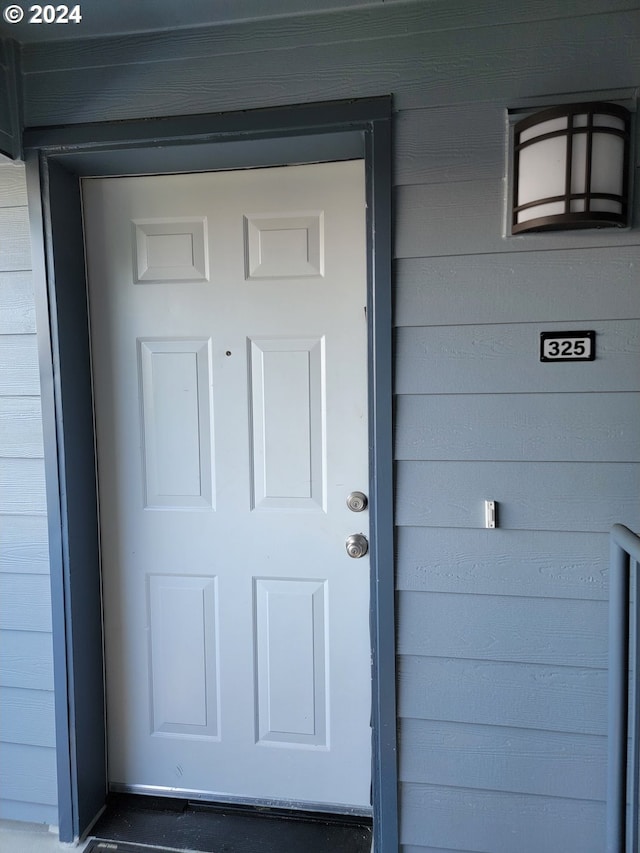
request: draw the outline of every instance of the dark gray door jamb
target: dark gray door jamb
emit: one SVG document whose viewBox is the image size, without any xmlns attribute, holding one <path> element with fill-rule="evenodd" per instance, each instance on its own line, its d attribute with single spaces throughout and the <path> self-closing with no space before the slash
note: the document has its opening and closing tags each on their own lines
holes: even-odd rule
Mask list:
<svg viewBox="0 0 640 853">
<path fill-rule="evenodd" d="M 88 175 L 162 173 L 365 157 L 368 215 L 368 308 L 370 447 L 372 692 L 374 841 L 376 853 L 395 853 L 398 849 L 395 658 L 392 431 L 391 175 L 391 98 L 387 97 L 216 115 L 73 126 L 25 132 L 24 139 L 32 233 L 42 397 L 51 562 L 60 839 L 69 842 L 85 833 L 105 803 L 106 775 L 99 541 L 88 320 L 79 178 Z"/>
</svg>

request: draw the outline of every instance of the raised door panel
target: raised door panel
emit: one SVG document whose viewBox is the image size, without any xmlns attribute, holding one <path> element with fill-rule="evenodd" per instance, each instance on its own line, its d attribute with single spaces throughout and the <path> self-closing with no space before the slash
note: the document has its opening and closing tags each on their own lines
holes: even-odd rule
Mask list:
<svg viewBox="0 0 640 853">
<path fill-rule="evenodd" d="M 324 274 L 324 221 L 322 212 L 285 215 L 279 214 L 244 217 L 245 237 L 246 275 L 248 279 L 274 279 L 316 277 Z"/>
<path fill-rule="evenodd" d="M 184 735 L 217 737 L 219 712 L 217 609 L 217 586 L 215 578 L 162 575 L 150 575 L 149 580 L 149 647 L 151 663 L 152 729 L 154 734 Z"/>
<path fill-rule="evenodd" d="M 139 283 L 155 283 L 179 281 L 206 281 L 209 277 L 209 267 L 206 218 L 183 218 L 136 220 L 132 223 L 134 227 L 134 282 Z"/>
<path fill-rule="evenodd" d="M 298 747 L 309 746 L 319 747 L 327 746 L 327 709 L 328 693 L 326 679 L 326 582 L 310 580 L 279 580 L 255 579 L 255 608 L 257 719 L 257 742 L 264 744 L 285 744 Z"/>
<path fill-rule="evenodd" d="M 307 509 L 316 510 L 324 508 L 326 471 L 325 432 L 324 343 L 322 339 L 251 340 L 250 379 L 254 507 L 258 509 Z"/>
<path fill-rule="evenodd" d="M 145 469 L 145 506 L 149 508 L 211 508 L 213 495 L 212 472 L 212 404 L 210 392 L 210 342 L 201 340 L 144 340 L 139 342 L 141 399 Z"/>
</svg>

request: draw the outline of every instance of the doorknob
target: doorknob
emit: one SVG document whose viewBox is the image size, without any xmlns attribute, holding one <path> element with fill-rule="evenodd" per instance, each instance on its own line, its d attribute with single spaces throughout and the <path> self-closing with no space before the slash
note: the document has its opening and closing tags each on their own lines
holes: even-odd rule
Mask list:
<svg viewBox="0 0 640 853">
<path fill-rule="evenodd" d="M 345 544 L 348 555 L 353 558 L 360 558 L 366 555 L 368 551 L 368 542 L 366 537 L 361 534 L 351 534 L 346 540 Z"/>
</svg>

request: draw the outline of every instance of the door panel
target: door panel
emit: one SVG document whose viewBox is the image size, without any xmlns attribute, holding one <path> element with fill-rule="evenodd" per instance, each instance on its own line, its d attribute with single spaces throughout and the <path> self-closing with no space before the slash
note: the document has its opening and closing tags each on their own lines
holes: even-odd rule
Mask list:
<svg viewBox="0 0 640 853">
<path fill-rule="evenodd" d="M 87 179 L 83 182 L 101 513 L 109 772 L 111 786 L 199 794 L 213 798 L 365 810 L 370 804 L 370 718 L 369 561 L 349 559 L 343 544 L 350 533 L 368 533 L 366 513 L 352 514 L 345 503 L 351 490 L 368 490 L 365 280 L 365 217 L 363 164 L 354 161 L 298 167 L 159 177 Z"/>
<path fill-rule="evenodd" d="M 152 734 L 196 734 L 218 738 L 218 711 L 219 687 L 218 681 L 217 601 L 216 578 L 163 575 L 149 575 L 149 608 Z"/>
<path fill-rule="evenodd" d="M 255 583 L 258 717 L 257 722 L 257 741 L 296 745 L 327 746 L 326 709 L 328 695 L 325 666 L 326 644 L 325 603 L 326 590 L 324 581 L 256 579 Z M 292 636 L 296 638 L 295 645 L 291 641 Z"/>
<path fill-rule="evenodd" d="M 143 453 L 144 459 L 145 507 L 212 507 L 213 483 L 211 418 L 210 342 L 206 340 L 166 340 L 140 340 L 139 345 L 139 364 Z"/>
<path fill-rule="evenodd" d="M 254 509 L 269 508 L 324 510 L 324 481 L 326 474 L 325 429 L 324 340 L 275 339 L 251 341 L 250 379 L 252 440 L 252 461 L 254 492 Z"/>
</svg>

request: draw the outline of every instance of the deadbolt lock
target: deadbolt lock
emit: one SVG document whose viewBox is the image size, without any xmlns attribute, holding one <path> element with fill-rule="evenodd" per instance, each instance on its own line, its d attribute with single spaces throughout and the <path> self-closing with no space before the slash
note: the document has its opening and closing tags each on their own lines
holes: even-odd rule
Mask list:
<svg viewBox="0 0 640 853">
<path fill-rule="evenodd" d="M 361 534 L 351 534 L 346 540 L 345 544 L 348 555 L 353 558 L 360 558 L 365 556 L 368 551 L 368 542 L 366 537 Z"/>
<path fill-rule="evenodd" d="M 354 491 L 348 495 L 346 503 L 349 509 L 354 512 L 362 512 L 367 508 L 368 500 L 365 494 L 360 491 Z"/>
</svg>

